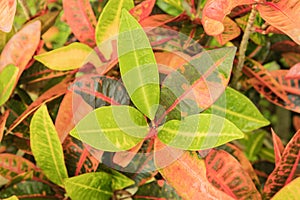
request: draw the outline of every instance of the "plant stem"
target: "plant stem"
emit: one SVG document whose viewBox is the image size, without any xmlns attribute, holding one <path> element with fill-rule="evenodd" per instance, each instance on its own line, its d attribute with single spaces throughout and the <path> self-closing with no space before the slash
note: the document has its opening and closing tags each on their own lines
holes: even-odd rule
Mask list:
<svg viewBox="0 0 300 200">
<path fill-rule="evenodd" d="M 31 14 L 30 9 L 29 9 L 25 0 L 19 0 L 19 3 L 23 10 L 23 12 L 27 20 L 29 20 L 31 16 Z"/>
<path fill-rule="evenodd" d="M 238 63 L 234 70 L 232 84 L 233 87 L 237 89 L 240 89 L 239 80 L 242 75 L 242 69 L 244 65 L 245 57 L 245 53 L 247 49 L 249 39 L 252 32 L 252 28 L 254 23 L 257 12 L 255 3 L 252 7 L 251 11 L 246 28 L 245 29 L 244 33 L 239 49 Z"/>
</svg>

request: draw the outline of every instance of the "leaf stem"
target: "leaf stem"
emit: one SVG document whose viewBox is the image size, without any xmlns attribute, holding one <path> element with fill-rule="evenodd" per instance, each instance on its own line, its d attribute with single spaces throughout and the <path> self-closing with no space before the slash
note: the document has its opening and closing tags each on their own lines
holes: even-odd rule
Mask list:
<svg viewBox="0 0 300 200">
<path fill-rule="evenodd" d="M 19 3 L 23 10 L 23 12 L 26 18 L 26 20 L 29 20 L 31 17 L 31 13 L 29 8 L 25 0 L 18 0 Z"/>
<path fill-rule="evenodd" d="M 252 28 L 256 17 L 257 12 L 256 8 L 256 4 L 255 3 L 252 7 L 251 11 L 246 28 L 245 29 L 243 37 L 239 48 L 238 63 L 234 70 L 232 84 L 233 87 L 237 89 L 241 89 L 240 88 L 239 80 L 242 75 L 242 69 L 244 65 L 245 57 L 245 53 L 247 49 L 249 39 L 252 32 Z"/>
</svg>

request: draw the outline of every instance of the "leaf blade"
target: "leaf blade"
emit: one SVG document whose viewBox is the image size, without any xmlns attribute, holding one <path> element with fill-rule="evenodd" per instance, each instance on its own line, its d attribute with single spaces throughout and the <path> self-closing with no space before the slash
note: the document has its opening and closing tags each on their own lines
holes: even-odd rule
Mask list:
<svg viewBox="0 0 300 200">
<path fill-rule="evenodd" d="M 19 70 L 15 65 L 11 64 L 8 64 L 0 73 L 0 106 L 2 106 L 9 98 L 13 91 L 14 87 L 16 84 L 18 74 Z"/>
<path fill-rule="evenodd" d="M 0 3 L 0 30 L 1 30 L 8 33 L 9 32 L 11 31 L 13 23 L 15 12 L 16 14 L 17 2 L 16 0 L 1 0 Z"/>
<path fill-rule="evenodd" d="M 120 34 L 118 38 L 118 54 L 121 73 L 124 84 L 132 100 L 136 107 L 140 110 L 148 117 L 152 120 L 154 119 L 158 106 L 159 102 L 159 95 L 160 91 L 159 86 L 159 81 L 158 70 L 155 58 L 151 46 L 145 33 L 142 28 L 138 23 L 127 11 L 123 9 L 122 12 L 120 27 Z M 128 38 L 132 38 L 129 41 Z M 135 81 L 133 82 L 133 78 Z"/>
<path fill-rule="evenodd" d="M 67 178 L 68 176 L 64 161 L 62 146 L 61 145 L 53 123 L 48 113 L 46 105 L 42 105 L 35 113 L 32 118 L 30 125 L 30 136 L 31 146 L 32 152 L 38 165 L 43 171 L 48 178 L 53 182 L 59 185 L 63 185 L 63 179 Z"/>
</svg>

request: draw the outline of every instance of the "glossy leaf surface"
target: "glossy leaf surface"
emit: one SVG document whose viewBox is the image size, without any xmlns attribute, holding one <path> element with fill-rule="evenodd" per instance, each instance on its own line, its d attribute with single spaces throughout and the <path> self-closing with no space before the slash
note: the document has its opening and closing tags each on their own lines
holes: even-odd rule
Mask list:
<svg viewBox="0 0 300 200">
<path fill-rule="evenodd" d="M 88 173 L 70 178 L 66 179 L 64 183 L 68 196 L 70 196 L 72 200 L 93 199 L 97 199 L 108 200 L 112 197 L 113 193 L 111 186 L 112 180 L 112 176 L 106 173 L 102 172 L 96 172 L 92 173 Z"/>
<path fill-rule="evenodd" d="M 204 160 L 200 159 L 196 153 L 197 152 L 190 152 L 171 148 L 173 147 L 168 147 L 161 143 L 160 141 L 156 140 L 155 149 L 155 163 L 160 173 L 163 177 L 177 192 L 183 199 L 220 199 L 227 200 L 234 199 L 221 191 L 217 189 L 207 180 L 206 175 L 206 169 Z"/>
<path fill-rule="evenodd" d="M 74 129 L 69 133 L 74 137 L 81 140 L 86 143 L 95 148 L 102 150 L 115 152 L 118 151 L 128 150 L 137 144 L 142 141 L 148 132 L 148 127 L 144 117 L 141 113 L 134 108 L 129 106 L 106 106 L 96 109 L 90 113 L 78 123 Z"/>
<path fill-rule="evenodd" d="M 12 28 L 13 24 L 14 16 L 16 12 L 17 2 L 17 0 L 1 0 L 0 3 L 0 30 L 6 32 L 10 32 Z"/>
<path fill-rule="evenodd" d="M 290 200 L 297 200 L 299 198 L 300 194 L 299 186 L 300 184 L 300 177 L 298 177 L 283 188 L 278 192 L 275 195 L 272 199 L 273 200 L 283 200 L 281 199 Z"/>
<path fill-rule="evenodd" d="M 90 46 L 91 47 L 95 46 L 95 28 L 97 21 L 91 6 L 89 0 L 63 0 L 63 5 L 64 15 L 69 26 L 70 26 L 72 31 L 76 37 L 79 41 Z"/>
<path fill-rule="evenodd" d="M 53 182 L 59 185 L 62 185 L 64 179 L 68 177 L 66 168 L 65 167 L 63 152 L 55 127 L 49 114 L 46 105 L 42 105 L 35 113 L 32 118 L 30 125 L 30 133 L 31 149 L 38 166 L 39 166 L 48 178 Z"/>
<path fill-rule="evenodd" d="M 225 118 L 234 123 L 237 127 L 243 131 L 248 132 L 255 130 L 261 127 L 269 125 L 269 121 L 265 118 L 251 101 L 250 99 L 249 99 L 241 93 L 229 87 L 227 87 L 225 91 L 219 99 L 205 112 L 215 114 Z"/>
<path fill-rule="evenodd" d="M 233 140 L 243 138 L 244 136 L 242 132 L 232 123 L 224 118 L 220 117 L 216 115 L 206 114 L 198 114 L 189 116 L 180 121 L 176 120 L 172 120 L 167 122 L 159 132 L 158 137 L 161 141 L 169 146 L 187 150 L 201 150 L 215 147 L 226 143 Z"/>
<path fill-rule="evenodd" d="M 120 26 L 120 34 L 118 38 L 118 54 L 121 73 L 124 84 L 132 100 L 136 107 L 152 120 L 153 120 L 156 113 L 159 102 L 159 95 L 160 91 L 159 86 L 159 81 L 158 70 L 153 52 L 151 46 L 145 33 L 142 28 L 138 23 L 126 10 L 122 10 L 122 14 Z"/>
<path fill-rule="evenodd" d="M 19 69 L 15 66 L 12 64 L 8 65 L 0 72 L 0 106 L 2 106 L 9 98 L 13 91 L 14 87 L 16 84 L 18 73 Z"/>
<path fill-rule="evenodd" d="M 94 53 L 93 49 L 92 49 L 86 45 L 81 43 L 73 42 L 75 43 L 70 44 L 70 45 L 41 54 L 34 57 L 36 60 L 42 63 L 47 67 L 53 70 L 58 70 L 62 71 L 67 70 L 77 69 L 81 67 L 88 61 L 88 57 L 93 55 L 92 54 Z M 57 59 L 53 59 L 54 56 Z"/>
<path fill-rule="evenodd" d="M 259 4 L 258 3 L 257 8 L 261 16 L 264 20 L 270 24 L 283 32 L 289 36 L 299 45 L 300 45 L 300 23 L 298 19 L 300 11 L 300 2 L 297 0 L 279 0 L 277 1 L 271 2 L 267 2 L 263 4 Z"/>
<path fill-rule="evenodd" d="M 217 188 L 221 190 L 236 199 L 261 199 L 260 193 L 257 190 L 249 175 L 245 172 L 238 161 L 228 153 L 222 150 L 216 150 L 212 149 L 205 158 L 206 169 L 206 173 L 209 181 Z"/>
<path fill-rule="evenodd" d="M 167 13 L 173 16 L 176 16 L 180 14 L 184 11 L 184 7 L 182 5 L 182 1 L 180 0 L 157 0 L 156 5 L 157 3 L 158 7 Z"/>
</svg>

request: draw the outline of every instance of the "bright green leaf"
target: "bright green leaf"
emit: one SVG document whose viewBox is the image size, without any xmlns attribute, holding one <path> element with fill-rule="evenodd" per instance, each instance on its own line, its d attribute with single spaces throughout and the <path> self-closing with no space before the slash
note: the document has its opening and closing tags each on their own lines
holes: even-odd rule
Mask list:
<svg viewBox="0 0 300 200">
<path fill-rule="evenodd" d="M 170 146 L 182 149 L 189 150 L 201 150 L 216 147 L 236 139 L 244 138 L 244 134 L 232 123 L 224 118 L 216 115 L 208 114 L 198 114 L 189 116 L 180 121 L 178 120 L 174 120 L 168 121 L 158 133 L 158 138 L 164 143 Z"/>
<path fill-rule="evenodd" d="M 14 195 L 10 197 L 3 200 L 18 200 L 18 197 Z"/>
<path fill-rule="evenodd" d="M 88 46 L 84 44 L 76 42 L 75 42 L 71 44 L 70 45 L 41 54 L 34 57 L 36 60 L 42 63 L 47 67 L 53 70 L 58 70 L 60 71 L 77 69 L 83 66 L 87 61 L 91 62 L 96 63 L 98 57 L 94 51 Z"/>
<path fill-rule="evenodd" d="M 151 46 L 147 37 L 141 26 L 139 24 L 127 11 L 123 9 L 122 12 L 120 27 L 120 33 L 118 39 L 118 53 L 120 68 L 121 73 L 123 82 L 132 100 L 136 107 L 152 120 L 153 120 L 157 110 L 159 102 L 159 92 L 160 94 L 159 81 L 158 70 L 156 62 Z"/>
<path fill-rule="evenodd" d="M 135 182 L 131 179 L 121 173 L 117 172 L 119 171 L 111 170 L 112 175 L 113 173 L 112 182 L 112 188 L 115 190 L 120 190 L 126 187 L 128 187 L 135 184 Z"/>
<path fill-rule="evenodd" d="M 16 83 L 15 83 L 17 79 L 19 69 L 15 66 L 12 64 L 11 64 L 7 66 L 0 72 L 0 106 L 4 104 L 9 98 L 12 93 L 13 90 Z"/>
<path fill-rule="evenodd" d="M 122 8 L 129 10 L 134 7 L 134 3 L 133 0 L 109 0 L 105 6 L 99 17 L 98 22 L 96 28 L 96 41 L 97 45 L 103 53 L 106 58 L 108 59 L 113 51 L 113 47 L 111 43 L 111 40 L 116 39 L 116 37 L 119 32 L 119 26 L 121 15 Z"/>
<path fill-rule="evenodd" d="M 180 14 L 184 11 L 184 8 L 182 4 L 182 0 L 157 0 L 156 5 L 165 12 L 169 14 L 174 16 L 178 16 Z"/>
<path fill-rule="evenodd" d="M 112 182 L 112 176 L 104 172 L 95 172 L 93 173 L 88 173 L 70 178 L 66 179 L 64 183 L 67 194 L 73 200 L 94 199 L 108 200 L 112 197 L 113 193 L 111 186 Z"/>
<path fill-rule="evenodd" d="M 68 177 L 67 171 L 65 166 L 63 152 L 61 144 L 57 133 L 54 125 L 48 112 L 46 105 L 42 105 L 35 113 L 32 118 L 30 125 L 30 136 L 31 146 L 32 152 L 37 163 L 38 167 L 40 167 L 47 177 L 53 182 L 59 185 L 62 185 L 64 179 Z"/>
<path fill-rule="evenodd" d="M 300 192 L 299 188 L 300 182 L 300 177 L 299 177 L 295 179 L 287 185 L 283 187 L 280 191 L 276 193 L 272 200 L 298 200 L 300 196 Z"/>
<path fill-rule="evenodd" d="M 120 151 L 127 150 L 133 147 L 144 139 L 148 132 L 148 128 L 147 123 L 143 115 L 139 111 L 132 107 L 128 106 L 105 106 L 95 110 L 82 119 L 70 133 L 71 135 L 92 146 L 95 148 L 107 151 L 115 152 Z"/>
<path fill-rule="evenodd" d="M 264 126 L 267 126 L 270 122 L 266 119 L 264 117 L 253 103 L 245 96 L 239 92 L 231 88 L 227 87 L 225 91 L 221 97 L 205 112 L 210 113 L 218 115 L 224 117 L 234 123 L 237 127 L 243 131 L 248 132 L 255 130 Z"/>
</svg>

